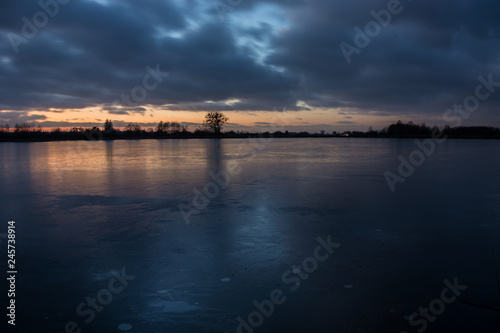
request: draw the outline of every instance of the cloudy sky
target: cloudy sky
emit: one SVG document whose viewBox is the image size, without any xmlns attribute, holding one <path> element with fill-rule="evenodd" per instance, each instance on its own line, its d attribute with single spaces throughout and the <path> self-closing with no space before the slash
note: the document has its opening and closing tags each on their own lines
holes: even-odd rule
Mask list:
<svg viewBox="0 0 500 333">
<path fill-rule="evenodd" d="M 0 123 L 35 122 L 47 127 L 90 126 L 111 118 L 118 127 L 133 121 L 152 126 L 160 120 L 178 120 L 194 127 L 201 122 L 206 111 L 222 110 L 230 117 L 229 129 L 255 129 L 275 121 L 272 116 L 279 112 L 282 120 L 290 130 L 366 130 L 370 126 L 381 128 L 399 119 L 444 126 L 443 113 L 476 92 L 480 75 L 500 83 L 500 2 L 496 0 L 404 0 L 398 5 L 396 0 L 89 0 L 4 1 L 0 11 Z M 464 125 L 500 125 L 500 86 L 467 118 L 462 119 Z"/>
</svg>

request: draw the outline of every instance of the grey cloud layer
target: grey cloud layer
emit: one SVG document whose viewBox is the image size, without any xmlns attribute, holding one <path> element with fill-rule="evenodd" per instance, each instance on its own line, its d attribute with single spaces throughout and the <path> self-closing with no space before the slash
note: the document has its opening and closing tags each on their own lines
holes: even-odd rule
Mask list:
<svg viewBox="0 0 500 333">
<path fill-rule="evenodd" d="M 477 76 L 496 72 L 500 82 L 500 21 L 496 18 L 500 10 L 500 2 L 491 0 L 458 0 L 451 2 L 422 0 L 402 3 L 404 10 L 359 54 L 353 55 L 353 62 L 348 65 L 339 47 L 341 41 L 353 43 L 354 26 L 362 27 L 372 19 L 370 13 L 387 7 L 387 1 L 360 0 L 355 2 L 327 0 L 281 1 L 245 0 L 221 21 L 210 1 L 110 1 L 108 6 L 85 0 L 74 1 L 60 7 L 60 12 L 27 43 L 19 45 L 20 53 L 14 53 L 7 37 L 8 32 L 20 33 L 23 15 L 30 19 L 40 8 L 36 2 L 7 2 L 0 14 L 0 27 L 3 37 L 0 41 L 0 109 L 17 110 L 60 108 L 80 108 L 105 104 L 110 113 L 141 112 L 141 108 L 120 110 L 108 105 L 143 81 L 146 66 L 160 64 L 161 70 L 171 73 L 157 88 L 149 92 L 145 104 L 169 106 L 171 110 L 275 110 L 286 105 L 288 110 L 299 110 L 294 106 L 300 99 L 313 107 L 343 107 L 363 113 L 437 115 L 473 91 Z M 252 19 L 263 8 L 269 8 L 261 23 L 250 26 L 239 23 L 230 16 L 245 13 Z M 496 120 L 500 97 L 494 96 L 483 108 L 480 118 Z M 276 17 L 285 15 L 284 28 L 265 23 L 266 17 Z M 242 39 L 266 46 L 266 54 L 258 59 L 258 51 Z M 238 103 L 222 103 L 229 99 L 239 99 Z"/>
</svg>

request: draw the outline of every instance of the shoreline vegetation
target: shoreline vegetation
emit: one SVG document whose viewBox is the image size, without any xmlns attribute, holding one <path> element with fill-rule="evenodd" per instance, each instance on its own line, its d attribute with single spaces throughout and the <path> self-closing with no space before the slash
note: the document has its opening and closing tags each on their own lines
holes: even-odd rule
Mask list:
<svg viewBox="0 0 500 333">
<path fill-rule="evenodd" d="M 452 127 L 448 126 L 440 127 L 435 126 L 431 127 L 424 124 L 416 124 L 412 122 L 404 123 L 399 121 L 380 130 L 374 130 L 370 127 L 368 131 L 348 131 L 327 133 L 323 130 L 319 133 L 279 131 L 272 131 L 272 127 L 267 131 L 259 132 L 237 131 L 230 131 L 222 132 L 221 130 L 228 118 L 219 112 L 211 112 L 206 115 L 206 119 L 202 126 L 193 131 L 189 130 L 179 122 L 160 122 L 156 128 L 142 129 L 139 123 L 130 123 L 122 130 L 114 128 L 111 120 L 107 120 L 101 128 L 95 126 L 91 128 L 75 127 L 68 130 L 57 128 L 47 130 L 28 123 L 17 124 L 12 128 L 8 125 L 0 125 L 0 142 L 30 142 L 86 140 L 91 141 L 105 140 L 150 139 L 227 138 L 250 138 L 254 137 L 293 138 L 337 137 L 344 138 L 348 137 L 361 138 L 432 138 L 434 133 L 440 133 L 440 136 L 452 139 L 500 139 L 500 128 L 484 126 L 466 126 Z"/>
</svg>

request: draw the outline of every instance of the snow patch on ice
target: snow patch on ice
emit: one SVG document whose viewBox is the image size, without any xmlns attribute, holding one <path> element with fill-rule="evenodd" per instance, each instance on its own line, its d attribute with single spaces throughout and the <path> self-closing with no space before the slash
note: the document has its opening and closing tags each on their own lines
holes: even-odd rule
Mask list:
<svg viewBox="0 0 500 333">
<path fill-rule="evenodd" d="M 118 329 L 122 331 L 127 331 L 131 329 L 132 327 L 132 325 L 127 323 L 122 323 L 118 325 Z"/>
<path fill-rule="evenodd" d="M 92 276 L 92 281 L 97 281 L 108 280 L 112 278 L 114 276 L 112 272 L 104 272 L 102 273 L 93 273 Z"/>
<path fill-rule="evenodd" d="M 227 277 L 225 278 L 223 278 L 219 281 L 223 282 L 227 282 L 231 281 L 231 278 Z"/>
<path fill-rule="evenodd" d="M 150 307 L 160 307 L 163 312 L 169 312 L 176 313 L 192 311 L 199 309 L 199 307 L 194 305 L 192 305 L 184 301 L 171 301 L 157 300 L 150 303 Z"/>
</svg>

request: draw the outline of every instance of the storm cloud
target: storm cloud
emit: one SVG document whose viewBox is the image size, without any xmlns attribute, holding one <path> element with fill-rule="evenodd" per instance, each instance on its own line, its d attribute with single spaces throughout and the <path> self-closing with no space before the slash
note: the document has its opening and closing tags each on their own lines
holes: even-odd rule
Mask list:
<svg viewBox="0 0 500 333">
<path fill-rule="evenodd" d="M 347 112 L 346 114 L 407 115 L 416 117 L 438 117 L 455 103 L 474 93 L 479 75 L 486 77 L 492 72 L 495 81 L 500 81 L 500 2 L 492 0 L 420 1 L 400 1 L 400 13 L 392 15 L 389 23 L 370 39 L 369 44 L 352 54 L 349 63 L 340 46 L 343 42 L 355 46 L 357 28 L 364 32 L 368 22 L 375 20 L 372 12 L 379 13 L 388 7 L 389 0 L 346 0 L 265 1 L 265 0 L 224 1 L 185 0 L 185 1 L 73 0 L 59 3 L 54 0 L 5 2 L 0 12 L 0 109 L 24 114 L 30 110 L 47 111 L 51 109 L 99 107 L 109 114 L 141 114 L 144 105 L 158 107 L 159 110 L 274 111 L 287 106 L 287 110 L 334 109 Z M 500 94 L 492 94 L 488 101 L 482 104 L 477 120 L 499 123 Z M 158 67 L 169 75 L 157 82 L 147 79 L 148 69 Z M 145 82 L 153 89 L 135 88 L 137 97 L 133 104 L 125 102 L 120 96 L 133 93 L 135 87 L 144 87 Z M 40 11 L 47 13 L 46 25 L 41 20 Z M 36 33 L 24 26 L 32 24 Z"/>
</svg>

